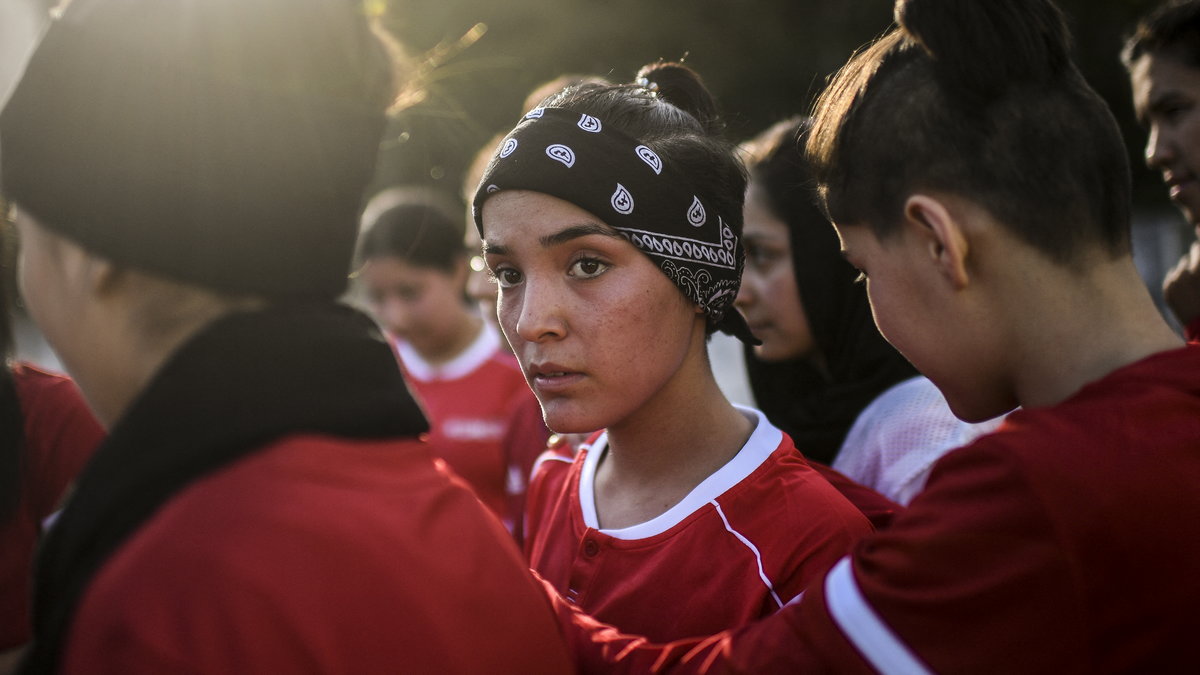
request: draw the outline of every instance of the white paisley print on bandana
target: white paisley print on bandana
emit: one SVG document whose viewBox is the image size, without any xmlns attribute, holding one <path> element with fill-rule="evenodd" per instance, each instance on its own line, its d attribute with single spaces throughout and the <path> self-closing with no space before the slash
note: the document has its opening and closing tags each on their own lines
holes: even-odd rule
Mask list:
<svg viewBox="0 0 1200 675">
<path fill-rule="evenodd" d="M 737 236 L 705 196 L 696 193 L 688 176 L 670 165 L 651 147 L 603 123 L 595 116 L 565 109 L 539 107 L 530 111 L 507 138 L 486 173 L 473 204 L 477 227 L 481 227 L 478 207 L 496 190 L 518 189 L 536 191 L 563 199 L 599 216 L 655 262 L 689 299 L 701 306 L 714 321 L 721 322 L 731 307 L 739 285 L 743 254 Z M 730 318 L 735 334 L 750 334 L 735 310 Z"/>
</svg>

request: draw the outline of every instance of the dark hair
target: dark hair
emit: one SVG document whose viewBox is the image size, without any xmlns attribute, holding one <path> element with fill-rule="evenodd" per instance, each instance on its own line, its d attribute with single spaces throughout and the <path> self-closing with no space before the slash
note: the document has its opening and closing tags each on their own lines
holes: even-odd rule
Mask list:
<svg viewBox="0 0 1200 675">
<path fill-rule="evenodd" d="M 723 136 L 724 129 L 715 100 L 697 73 L 683 64 L 672 62 L 659 62 L 641 68 L 635 78 L 645 84 L 610 85 L 587 82 L 566 89 L 544 100 L 542 106 L 564 108 L 598 117 L 611 126 L 647 145 L 665 161 L 684 169 L 697 193 L 705 195 L 737 236 L 741 236 L 743 223 L 742 214 L 747 177 L 746 172 L 733 144 Z M 708 328 L 710 333 L 716 328 L 710 319 Z"/>
<path fill-rule="evenodd" d="M 1047 0 L 964 1 L 956 0 L 897 0 L 895 13 L 898 27 L 856 55 L 838 73 L 818 100 L 808 147 L 826 209 L 835 223 L 868 223 L 877 237 L 888 237 L 898 226 L 904 201 L 915 190 L 938 190 L 960 195 L 984 207 L 1014 234 L 1061 265 L 1076 263 L 1082 251 L 1098 244 L 1112 256 L 1129 252 L 1130 175 L 1126 151 L 1112 114 L 1068 58 L 1070 37 L 1060 10 Z"/>
<path fill-rule="evenodd" d="M 22 491 L 24 424 L 11 367 L 13 344 L 13 335 L 11 323 L 11 300 L 14 253 L 14 229 L 5 217 L 0 222 L 0 528 L 8 523 L 15 514 Z M 7 208 L 0 199 L 0 214 L 7 214 Z"/>
<path fill-rule="evenodd" d="M 1126 67 L 1130 67 L 1142 56 L 1152 54 L 1163 54 L 1188 66 L 1200 67 L 1200 2 L 1190 0 L 1166 4 L 1141 19 L 1122 50 L 1121 58 Z"/>
<path fill-rule="evenodd" d="M 359 259 L 364 262 L 376 257 L 397 257 L 415 266 L 434 268 L 451 273 L 466 254 L 463 217 L 459 214 L 452 214 L 445 208 L 431 200 L 409 199 L 398 203 L 382 211 L 368 227 L 359 244 Z"/>
<path fill-rule="evenodd" d="M 855 283 L 857 272 L 842 256 L 836 232 L 818 206 L 812 172 L 802 147 L 810 128 L 810 119 L 794 118 L 776 124 L 744 146 L 753 192 L 762 199 L 770 212 L 787 226 L 793 271 L 804 314 L 825 367 L 819 369 L 811 359 L 766 362 L 758 358 L 751 347 L 744 350 L 748 378 L 756 403 L 773 423 L 788 433 L 809 459 L 832 463 L 854 421 L 866 406 L 889 387 L 916 375 L 915 369 L 882 337 L 875 326 L 864 285 Z"/>
<path fill-rule="evenodd" d="M 2 190 L 42 225 L 116 264 L 226 294 L 333 300 L 344 291 L 363 194 L 373 174 L 388 107 L 395 93 L 395 67 L 362 8 L 347 0 L 209 0 L 200 2 L 73 0 L 49 26 L 0 117 Z"/>
<path fill-rule="evenodd" d="M 802 223 L 810 223 L 825 230 L 836 242 L 836 234 L 821 208 L 816 193 L 816 183 L 808 160 L 802 149 L 811 127 L 811 118 L 794 117 L 777 123 L 742 146 L 746 164 L 751 182 L 763 188 L 762 193 L 771 212 L 790 227 L 798 227 Z"/>
</svg>

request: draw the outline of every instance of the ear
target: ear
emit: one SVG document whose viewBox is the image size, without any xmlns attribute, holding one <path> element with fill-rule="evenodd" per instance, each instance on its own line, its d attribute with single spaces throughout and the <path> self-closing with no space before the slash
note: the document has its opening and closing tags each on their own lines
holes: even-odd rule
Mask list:
<svg viewBox="0 0 1200 675">
<path fill-rule="evenodd" d="M 95 295 L 106 295 L 111 293 L 125 282 L 127 275 L 122 267 L 115 265 L 107 259 L 89 254 L 84 264 L 89 285 Z"/>
<path fill-rule="evenodd" d="M 967 268 L 968 244 L 963 222 L 947 206 L 946 202 L 936 197 L 922 194 L 913 194 L 906 200 L 903 213 L 906 226 L 923 241 L 926 252 L 942 276 L 957 290 L 965 288 L 970 280 Z"/>
<path fill-rule="evenodd" d="M 124 281 L 125 275 L 122 268 L 114 264 L 108 259 L 92 253 L 73 241 L 55 234 L 52 242 L 55 255 L 62 270 L 72 287 L 93 297 L 98 297 L 110 294 Z"/>
</svg>

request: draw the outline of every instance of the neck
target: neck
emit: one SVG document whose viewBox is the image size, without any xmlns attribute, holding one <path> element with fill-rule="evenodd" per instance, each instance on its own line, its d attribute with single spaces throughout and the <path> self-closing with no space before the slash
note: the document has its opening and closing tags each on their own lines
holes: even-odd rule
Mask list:
<svg viewBox="0 0 1200 675">
<path fill-rule="evenodd" d="M 1054 321 L 1041 321 L 1025 334 L 1012 355 L 1013 388 L 1021 405 L 1028 408 L 1054 405 L 1070 397 L 1086 384 L 1102 378 L 1115 370 L 1159 352 L 1182 347 L 1184 343 L 1163 320 L 1130 258 L 1093 263 L 1083 278 L 1065 275 L 1059 278 L 1028 276 L 1024 307 L 1014 307 L 1015 312 L 1025 311 L 1029 316 L 1056 317 Z M 1056 289 L 1053 293 L 1040 292 L 1038 287 Z"/>
<path fill-rule="evenodd" d="M 198 289 L 191 293 L 169 296 L 174 308 L 169 314 L 170 320 L 155 321 L 158 330 L 146 331 L 147 312 L 160 312 L 161 308 L 147 308 L 158 301 L 135 295 L 106 298 L 98 303 L 96 311 L 107 315 L 108 319 L 102 324 L 96 324 L 95 345 L 103 358 L 95 358 L 83 371 L 94 386 L 80 386 L 85 390 L 98 418 L 106 428 L 111 428 L 174 353 L 208 324 L 231 311 L 255 309 L 264 305 L 264 301 L 252 298 L 228 299 Z"/>
<path fill-rule="evenodd" d="M 647 521 L 663 513 L 681 500 L 701 482 L 724 465 L 740 451 L 753 431 L 754 424 L 729 403 L 717 385 L 706 358 L 692 360 L 693 373 L 678 373 L 656 396 L 628 418 L 608 428 L 608 450 L 596 472 L 596 508 L 603 528 L 621 528 Z"/>
<path fill-rule="evenodd" d="M 448 362 L 458 357 L 470 347 L 479 336 L 484 327 L 482 318 L 464 309 L 456 319 L 447 335 L 440 339 L 425 341 L 420 343 L 410 342 L 421 358 L 431 365 L 440 365 Z"/>
</svg>

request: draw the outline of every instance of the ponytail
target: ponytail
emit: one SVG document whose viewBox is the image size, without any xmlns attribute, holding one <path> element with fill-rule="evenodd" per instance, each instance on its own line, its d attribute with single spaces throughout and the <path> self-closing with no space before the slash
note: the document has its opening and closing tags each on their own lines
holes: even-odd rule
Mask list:
<svg viewBox="0 0 1200 675">
<path fill-rule="evenodd" d="M 653 86 L 658 98 L 687 113 L 701 125 L 707 134 L 718 136 L 724 131 L 724 126 L 719 114 L 717 103 L 697 73 L 679 62 L 660 62 L 642 67 L 638 72 L 636 82 L 644 82 L 649 86 Z"/>
<path fill-rule="evenodd" d="M 955 193 L 984 207 L 1018 237 L 1060 263 L 1074 263 L 1086 248 L 1098 246 L 1113 256 L 1130 251 L 1129 216 L 1130 184 L 1128 160 L 1122 138 L 1107 106 L 1088 85 L 1069 58 L 1070 38 L 1062 13 L 1048 0 L 897 0 L 895 15 L 898 27 L 850 59 L 817 101 L 808 149 L 825 208 L 835 223 L 869 223 L 878 237 L 888 237 L 898 228 L 905 199 L 917 189 Z"/>
<path fill-rule="evenodd" d="M 1044 0 L 964 1 L 958 0 L 898 0 L 895 7 L 895 22 L 912 43 L 924 51 L 936 76 L 948 92 L 975 103 L 985 103 L 1000 97 L 1013 85 L 1050 83 L 1072 68 L 1069 56 L 1070 36 L 1061 10 Z"/>
</svg>

